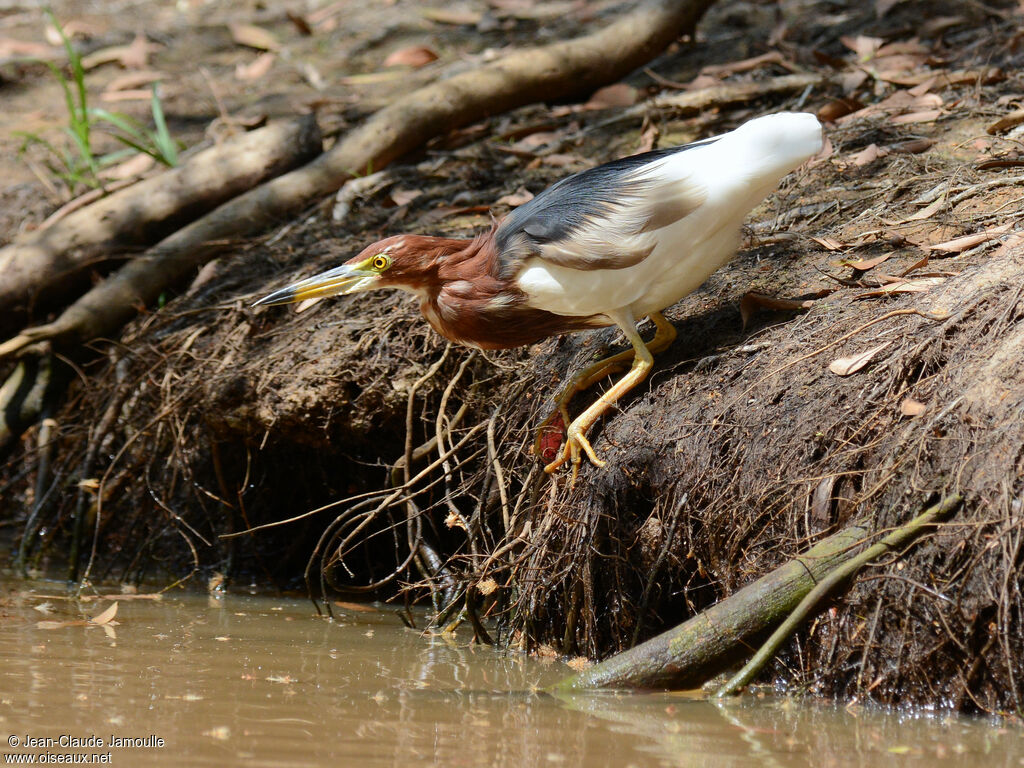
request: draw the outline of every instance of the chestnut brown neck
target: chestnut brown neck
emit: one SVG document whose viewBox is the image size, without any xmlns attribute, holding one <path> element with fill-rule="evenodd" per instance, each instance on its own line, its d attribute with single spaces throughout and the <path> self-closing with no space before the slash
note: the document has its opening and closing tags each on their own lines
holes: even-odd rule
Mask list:
<svg viewBox="0 0 1024 768">
<path fill-rule="evenodd" d="M 411 285 L 433 297 L 448 283 L 459 281 L 474 282 L 493 274 L 496 259 L 492 232 L 488 232 L 471 239 L 461 239 L 416 235 L 406 235 L 402 250 L 417 254 L 415 259 L 396 258 L 395 264 L 388 274 L 388 281 L 396 284 Z"/>
</svg>

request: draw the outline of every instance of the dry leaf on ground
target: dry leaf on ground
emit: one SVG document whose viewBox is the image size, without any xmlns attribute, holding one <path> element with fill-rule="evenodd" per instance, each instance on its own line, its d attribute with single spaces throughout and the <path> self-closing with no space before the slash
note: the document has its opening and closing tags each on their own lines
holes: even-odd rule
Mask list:
<svg viewBox="0 0 1024 768">
<path fill-rule="evenodd" d="M 832 238 L 824 237 L 811 237 L 811 239 L 829 251 L 833 251 L 838 250 L 844 247 L 844 244 Z"/>
<path fill-rule="evenodd" d="M 525 135 L 513 145 L 516 149 L 524 151 L 532 151 L 562 138 L 561 134 L 551 131 L 540 130 Z"/>
<path fill-rule="evenodd" d="M 942 194 L 934 201 L 925 208 L 901 220 L 900 223 L 904 223 L 928 219 L 940 210 L 945 203 L 946 195 Z"/>
<path fill-rule="evenodd" d="M 517 207 L 526 203 L 534 198 L 534 194 L 521 185 L 515 192 L 501 197 L 496 201 L 495 205 L 507 205 L 513 207 Z"/>
<path fill-rule="evenodd" d="M 864 108 L 865 104 L 853 98 L 840 98 L 829 102 L 818 110 L 818 116 L 820 120 L 827 122 L 834 122 L 844 116 Z"/>
<path fill-rule="evenodd" d="M 102 625 L 107 624 L 114 619 L 117 613 L 119 604 L 117 601 L 113 601 L 106 609 L 91 619 L 91 623 L 98 625 Z"/>
<path fill-rule="evenodd" d="M 933 110 L 927 110 L 899 115 L 891 118 L 890 122 L 894 125 L 901 125 L 925 122 L 931 122 L 938 119 L 943 113 L 942 110 L 935 109 Z"/>
<path fill-rule="evenodd" d="M 617 83 L 597 90 L 584 105 L 584 108 L 594 110 L 632 106 L 638 100 L 638 93 L 636 89 L 624 83 Z"/>
<path fill-rule="evenodd" d="M 551 167 L 564 167 L 576 165 L 588 165 L 587 159 L 579 155 L 568 153 L 553 153 L 539 158 L 541 164 Z"/>
<path fill-rule="evenodd" d="M 436 23 L 452 25 L 453 26 L 472 26 L 477 24 L 482 20 L 483 16 L 481 12 L 466 10 L 449 10 L 438 8 L 423 8 L 419 10 L 421 16 Z"/>
<path fill-rule="evenodd" d="M 390 196 L 393 202 L 398 206 L 406 205 L 418 197 L 423 194 L 423 190 L 415 189 L 398 189 L 391 192 Z"/>
<path fill-rule="evenodd" d="M 160 46 L 150 43 L 144 35 L 138 34 L 131 44 L 104 48 L 82 57 L 81 62 L 83 69 L 88 70 L 93 69 L 104 64 L 117 62 L 126 69 L 146 69 L 149 65 L 149 57 L 158 50 Z"/>
<path fill-rule="evenodd" d="M 114 103 L 132 101 L 150 101 L 152 98 L 152 89 L 136 89 L 105 92 L 100 95 L 100 100 L 105 103 Z"/>
<path fill-rule="evenodd" d="M 920 259 L 900 273 L 899 277 L 904 277 L 914 271 L 921 269 L 929 264 L 929 256 L 925 255 Z"/>
<path fill-rule="evenodd" d="M 888 154 L 886 150 L 880 149 L 877 144 L 872 143 L 852 157 L 852 163 L 856 166 L 861 166 L 868 165 L 886 154 Z"/>
<path fill-rule="evenodd" d="M 901 402 L 899 409 L 902 415 L 910 417 L 914 417 L 923 414 L 927 409 L 926 405 L 918 401 L 908 397 Z"/>
<path fill-rule="evenodd" d="M 286 9 L 285 12 L 286 16 L 300 34 L 307 37 L 312 35 L 313 31 L 308 20 L 302 15 Z"/>
<path fill-rule="evenodd" d="M 36 627 L 40 629 L 57 629 L 66 627 L 85 626 L 99 626 L 103 627 L 105 631 L 113 629 L 109 626 L 118 612 L 118 602 L 114 601 L 111 605 L 91 619 L 83 620 L 74 620 L 58 621 L 50 620 L 37 622 Z M 112 631 L 108 631 L 108 636 L 113 636 Z"/>
<path fill-rule="evenodd" d="M 983 243 L 1009 231 L 1011 224 L 1006 224 L 975 234 L 962 236 L 951 240 L 936 244 L 927 246 L 927 250 L 938 251 L 949 253 L 961 253 L 968 249 Z"/>
<path fill-rule="evenodd" d="M 276 54 L 268 51 L 262 53 L 253 61 L 247 64 L 237 64 L 235 70 L 235 77 L 240 80 L 247 81 L 258 80 L 265 76 L 271 69 L 276 59 Z"/>
<path fill-rule="evenodd" d="M 111 92 L 136 89 L 153 83 L 159 81 L 171 78 L 167 73 L 155 70 L 145 70 L 143 71 L 131 72 L 113 78 L 107 85 L 105 89 L 106 92 Z"/>
<path fill-rule="evenodd" d="M 847 376 L 858 371 L 867 365 L 876 354 L 893 343 L 888 341 L 873 348 L 859 354 L 848 357 L 839 358 L 830 363 L 829 370 L 835 374 L 841 376 Z"/>
<path fill-rule="evenodd" d="M 889 259 L 895 252 L 888 252 L 879 256 L 871 258 L 854 260 L 845 260 L 840 263 L 859 271 L 867 271 Z"/>
<path fill-rule="evenodd" d="M 924 152 L 934 146 L 935 141 L 931 139 L 920 138 L 903 141 L 888 145 L 886 148 L 889 152 L 904 154 L 919 154 Z"/>
<path fill-rule="evenodd" d="M 407 70 L 393 69 L 387 71 L 364 73 L 345 76 L 340 78 L 340 82 L 345 85 L 370 85 L 379 83 L 390 82 L 409 76 Z"/>
<path fill-rule="evenodd" d="M 281 44 L 273 33 L 261 27 L 249 24 L 232 24 L 228 25 L 232 38 L 238 44 L 256 49 L 268 51 L 276 51 L 281 48 Z"/>
<path fill-rule="evenodd" d="M 0 38 L 0 59 L 6 58 L 25 57 L 42 59 L 46 60 L 56 58 L 58 54 L 58 49 L 42 43 L 27 41 L 23 41 L 11 38 Z"/>
<path fill-rule="evenodd" d="M 760 310 L 779 311 L 786 311 L 808 309 L 813 305 L 815 299 L 785 299 L 768 296 L 754 292 L 747 292 L 740 300 L 740 310 L 742 325 L 745 329 L 750 319 Z"/>
<path fill-rule="evenodd" d="M 1004 116 L 987 127 L 987 134 L 994 135 L 1006 131 L 1017 126 L 1024 122 L 1024 109 L 1018 109 Z"/>
<path fill-rule="evenodd" d="M 874 56 L 884 43 L 884 39 L 862 35 L 854 36 L 842 36 L 839 41 L 856 54 L 858 58 L 862 63 L 870 60 Z"/>
<path fill-rule="evenodd" d="M 387 56 L 383 63 L 384 67 L 403 66 L 414 68 L 419 68 L 431 63 L 439 58 L 435 52 L 426 46 L 420 45 L 416 45 L 399 49 Z"/>
</svg>

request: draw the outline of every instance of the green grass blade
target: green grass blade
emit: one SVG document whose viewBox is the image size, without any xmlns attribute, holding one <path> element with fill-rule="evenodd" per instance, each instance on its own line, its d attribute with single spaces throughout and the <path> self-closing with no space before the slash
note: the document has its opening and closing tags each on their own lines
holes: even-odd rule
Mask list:
<svg viewBox="0 0 1024 768">
<path fill-rule="evenodd" d="M 122 149 L 98 157 L 97 161 L 100 168 L 108 168 L 126 160 L 138 151 L 132 147 L 126 147 Z"/>
<path fill-rule="evenodd" d="M 174 140 L 170 135 L 166 122 L 159 95 L 159 81 L 153 84 L 151 106 L 155 129 L 154 143 L 164 157 L 164 163 L 174 168 L 178 163 L 177 148 Z"/>
<path fill-rule="evenodd" d="M 45 14 L 60 36 L 70 65 L 77 95 L 77 101 L 71 90 L 70 84 L 58 67 L 51 64 L 51 69 L 57 76 L 63 88 L 69 113 L 69 128 L 76 137 L 76 143 L 87 165 L 95 175 L 96 165 L 91 146 L 90 123 L 88 108 L 88 96 L 84 80 L 85 74 L 81 58 L 51 10 Z"/>
<path fill-rule="evenodd" d="M 71 127 L 65 126 L 64 130 L 70 137 L 74 145 L 78 151 L 78 157 L 82 160 L 85 167 L 97 182 L 99 169 L 96 159 L 92 153 L 91 148 L 86 144 L 86 140 L 79 134 L 74 131 Z M 68 165 L 78 165 L 72 161 Z"/>
<path fill-rule="evenodd" d="M 90 115 L 94 121 L 101 121 L 112 125 L 127 134 L 135 140 L 139 142 L 145 142 L 148 138 L 146 130 L 139 123 L 129 116 L 123 113 L 117 112 L 112 112 L 102 108 L 90 108 Z"/>
</svg>

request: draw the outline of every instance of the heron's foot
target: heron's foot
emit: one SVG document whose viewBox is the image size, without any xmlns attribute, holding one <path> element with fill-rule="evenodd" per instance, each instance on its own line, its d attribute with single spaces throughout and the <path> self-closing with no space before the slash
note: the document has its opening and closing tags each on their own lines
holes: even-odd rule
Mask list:
<svg viewBox="0 0 1024 768">
<path fill-rule="evenodd" d="M 652 353 L 662 351 L 672 343 L 676 334 L 675 328 L 658 312 L 649 315 L 656 327 L 656 335 L 646 346 L 633 326 L 620 326 L 631 343 L 632 348 L 594 363 L 575 374 L 556 399 L 556 408 L 539 427 L 533 453 L 548 462 L 544 472 L 551 474 L 568 461 L 572 463 L 572 479 L 574 484 L 584 453 L 596 467 L 604 467 L 607 463 L 598 457 L 586 436 L 591 426 L 615 404 L 617 400 L 645 378 L 653 363 Z M 577 393 L 589 387 L 600 379 L 629 367 L 629 371 L 582 414 L 574 420 L 569 419 L 568 404 Z M 564 431 L 565 437 L 560 456 L 556 459 L 561 435 Z"/>
<path fill-rule="evenodd" d="M 545 467 L 545 472 L 551 474 L 568 461 L 572 463 L 572 484 L 576 481 L 583 454 L 586 454 L 591 463 L 600 468 L 605 466 L 606 462 L 598 457 L 585 434 L 591 424 L 581 424 L 579 418 L 568 427 L 561 455 Z"/>
<path fill-rule="evenodd" d="M 566 425 L 572 425 L 573 421 L 567 407 L 576 394 L 590 387 L 597 381 L 609 375 L 628 368 L 635 356 L 635 349 L 630 349 L 607 358 L 599 360 L 575 374 L 559 393 L 556 399 L 556 406 L 538 428 L 533 449 L 533 453 L 549 463 L 546 470 L 549 474 L 570 458 L 569 452 L 575 442 L 575 451 L 574 468 L 579 464 L 580 444 L 568 438 Z M 593 456 L 593 450 L 583 437 L 588 455 Z M 589 425 L 575 430 L 581 438 Z M 560 445 L 563 447 L 563 456 L 555 461 Z M 595 455 L 595 464 L 599 465 Z"/>
</svg>

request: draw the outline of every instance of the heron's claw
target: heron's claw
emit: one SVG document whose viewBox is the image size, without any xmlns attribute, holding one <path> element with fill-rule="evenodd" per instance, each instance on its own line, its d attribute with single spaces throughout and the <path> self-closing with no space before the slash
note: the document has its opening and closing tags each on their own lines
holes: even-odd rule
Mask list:
<svg viewBox="0 0 1024 768">
<path fill-rule="evenodd" d="M 584 452 L 591 462 L 598 468 L 606 466 L 606 462 L 599 458 L 585 435 L 585 431 L 577 422 L 573 422 L 569 427 L 563 447 L 561 456 L 548 464 L 544 471 L 549 474 L 553 473 L 561 466 L 569 460 L 572 465 L 572 482 L 575 482 Z"/>
</svg>

